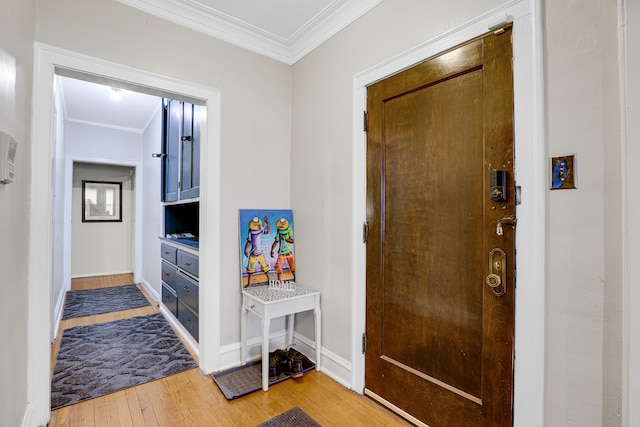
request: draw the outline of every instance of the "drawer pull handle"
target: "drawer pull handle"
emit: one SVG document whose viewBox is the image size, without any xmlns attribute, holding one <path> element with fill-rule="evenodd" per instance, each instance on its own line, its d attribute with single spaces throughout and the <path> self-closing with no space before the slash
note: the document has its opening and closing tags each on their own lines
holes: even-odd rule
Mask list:
<svg viewBox="0 0 640 427">
<path fill-rule="evenodd" d="M 185 262 L 186 267 L 187 266 L 190 266 L 192 264 L 189 262 Z"/>
<path fill-rule="evenodd" d="M 184 286 L 183 289 L 185 292 L 189 292 L 189 290 L 187 286 Z"/>
</svg>

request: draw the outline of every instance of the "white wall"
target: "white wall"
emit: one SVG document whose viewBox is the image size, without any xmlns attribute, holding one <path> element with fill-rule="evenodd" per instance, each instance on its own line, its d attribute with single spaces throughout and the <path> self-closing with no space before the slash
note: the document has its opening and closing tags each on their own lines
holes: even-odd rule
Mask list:
<svg viewBox="0 0 640 427">
<path fill-rule="evenodd" d="M 0 354 L 0 410 L 3 422 L 15 427 L 30 417 L 27 394 L 28 310 L 28 255 L 30 179 L 31 137 L 31 100 L 33 76 L 33 41 L 35 12 L 34 1 L 16 0 L 3 1 L 0 17 L 0 130 L 12 136 L 18 143 L 16 158 L 16 175 L 13 183 L 6 185 L 0 184 L 0 290 L 6 297 L 4 306 L 0 313 L 0 340 L 3 344 Z"/>
<path fill-rule="evenodd" d="M 161 182 L 161 159 L 152 157 L 152 153 L 160 153 L 162 140 L 161 129 L 162 125 L 161 114 L 161 109 L 159 108 L 154 118 L 149 124 L 143 135 L 143 187 L 140 192 L 143 199 L 143 216 L 144 220 L 142 226 L 142 281 L 145 282 L 161 296 L 161 285 L 160 242 L 158 237 L 162 235 L 162 223 Z"/>
<path fill-rule="evenodd" d="M 88 124 L 70 121 L 65 121 L 65 151 L 67 155 L 76 154 L 82 155 L 86 157 L 91 157 L 107 159 L 125 159 L 128 161 L 138 161 L 142 160 L 142 135 L 138 133 Z"/>
<path fill-rule="evenodd" d="M 625 84 L 627 89 L 626 106 L 626 146 L 628 155 L 624 170 L 628 178 L 625 195 L 628 205 L 626 224 L 628 232 L 628 249 L 625 260 L 627 274 L 625 291 L 623 299 L 625 306 L 625 338 L 623 350 L 630 350 L 628 357 L 624 359 L 623 370 L 623 377 L 626 381 L 623 390 L 628 393 L 625 399 L 630 411 L 625 420 L 624 427 L 640 425 L 640 392 L 640 309 L 640 262 L 640 225 L 637 220 L 640 216 L 640 170 L 637 166 L 640 162 L 640 102 L 640 82 L 637 77 L 640 73 L 640 0 L 626 0 L 626 21 L 623 30 L 627 44 L 623 52 L 626 57 Z"/>
<path fill-rule="evenodd" d="M 129 167 L 80 163 L 74 163 L 73 173 L 71 247 L 71 277 L 82 277 L 129 273 L 133 271 L 134 227 L 134 169 Z M 82 180 L 117 182 L 122 182 L 122 222 L 82 222 Z"/>
<path fill-rule="evenodd" d="M 621 183 L 620 105 L 617 57 L 617 8 L 615 3 L 591 0 L 580 2 L 546 2 L 547 99 L 548 143 L 550 156 L 578 153 L 578 189 L 549 192 L 549 229 L 547 303 L 547 365 L 546 420 L 549 425 L 558 424 L 584 426 L 620 424 L 621 348 Z"/>
</svg>

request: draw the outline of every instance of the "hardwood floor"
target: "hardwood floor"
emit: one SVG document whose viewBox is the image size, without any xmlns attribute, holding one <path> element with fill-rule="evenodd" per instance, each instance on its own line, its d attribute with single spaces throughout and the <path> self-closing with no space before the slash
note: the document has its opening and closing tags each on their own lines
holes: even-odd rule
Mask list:
<svg viewBox="0 0 640 427">
<path fill-rule="evenodd" d="M 193 427 L 208 426 L 255 426 L 279 414 L 297 406 L 323 426 L 410 426 L 410 424 L 373 401 L 349 390 L 321 373 L 312 370 L 299 380 L 290 379 L 271 387 L 268 392 L 258 391 L 232 401 L 227 400 L 210 377 L 196 368 L 175 375 L 52 411 L 49 426 L 106 426 L 110 427 L 127 426 L 135 427 L 142 426 Z M 153 306 L 61 321 L 58 338 L 65 328 L 103 322 L 159 312 L 158 308 L 148 294 L 143 291 Z M 131 274 L 77 279 L 72 280 L 72 290 L 89 289 L 134 283 Z M 59 338 L 52 346 L 52 372 L 59 344 Z"/>
</svg>

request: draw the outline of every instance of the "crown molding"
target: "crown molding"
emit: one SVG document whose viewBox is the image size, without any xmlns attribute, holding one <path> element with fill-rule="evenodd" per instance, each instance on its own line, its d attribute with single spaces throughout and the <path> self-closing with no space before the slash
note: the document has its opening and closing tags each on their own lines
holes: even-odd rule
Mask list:
<svg viewBox="0 0 640 427">
<path fill-rule="evenodd" d="M 119 2 L 219 39 L 282 62 L 292 65 L 307 54 L 381 2 L 383 0 L 335 0 L 305 24 L 290 37 L 286 39 L 201 4 L 194 0 L 117 0 Z"/>
</svg>

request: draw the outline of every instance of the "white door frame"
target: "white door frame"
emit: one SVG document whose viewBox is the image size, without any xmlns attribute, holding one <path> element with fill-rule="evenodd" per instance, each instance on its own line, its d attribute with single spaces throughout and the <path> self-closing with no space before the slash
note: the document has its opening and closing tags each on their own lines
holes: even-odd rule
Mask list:
<svg viewBox="0 0 640 427">
<path fill-rule="evenodd" d="M 623 384 L 622 397 L 622 425 L 626 427 L 640 425 L 640 386 L 640 310 L 636 309 L 640 306 L 640 265 L 637 260 L 640 259 L 640 226 L 637 220 L 640 216 L 640 170 L 636 167 L 640 162 L 640 124 L 637 119 L 640 115 L 640 84 L 637 79 L 629 76 L 637 76 L 640 71 L 640 0 L 619 0 L 620 14 L 619 36 L 621 45 L 620 54 L 620 64 L 623 155 L 623 228 L 623 267 L 622 313 L 623 319 L 622 380 Z"/>
<path fill-rule="evenodd" d="M 515 164 L 516 184 L 522 187 L 522 203 L 517 208 L 518 223 L 516 237 L 518 274 L 515 309 L 514 426 L 544 426 L 545 330 L 545 310 L 546 186 L 547 155 L 545 141 L 543 69 L 543 55 L 540 0 L 515 0 L 507 3 L 454 30 L 450 31 L 392 59 L 354 76 L 353 99 L 353 181 L 352 230 L 360 230 L 366 217 L 366 136 L 362 129 L 362 115 L 366 108 L 366 87 L 437 54 L 487 32 L 492 27 L 507 22 L 513 22 L 515 129 Z M 359 233 L 354 232 L 352 238 L 352 343 L 352 389 L 362 394 L 364 387 L 364 356 L 361 350 L 361 337 L 366 328 L 366 248 Z"/>
<path fill-rule="evenodd" d="M 42 44 L 36 42 L 34 52 L 34 67 L 31 180 L 31 208 L 29 244 L 28 317 L 28 401 L 35 425 L 45 425 L 50 417 L 50 304 L 52 280 L 52 244 L 53 158 L 55 138 L 52 131 L 55 127 L 54 118 L 54 84 L 56 66 L 130 83 L 136 86 L 151 88 L 204 101 L 207 106 L 201 129 L 201 163 L 206 166 L 201 169 L 201 179 L 203 183 L 200 199 L 201 236 L 200 257 L 207 262 L 201 262 L 200 269 L 201 282 L 207 285 L 200 288 L 200 306 L 215 308 L 200 311 L 200 336 L 199 349 L 200 367 L 203 372 L 210 373 L 219 370 L 220 329 L 220 310 L 216 307 L 220 300 L 220 246 L 218 237 L 220 233 L 220 93 L 215 89 L 162 76 Z"/>
</svg>

